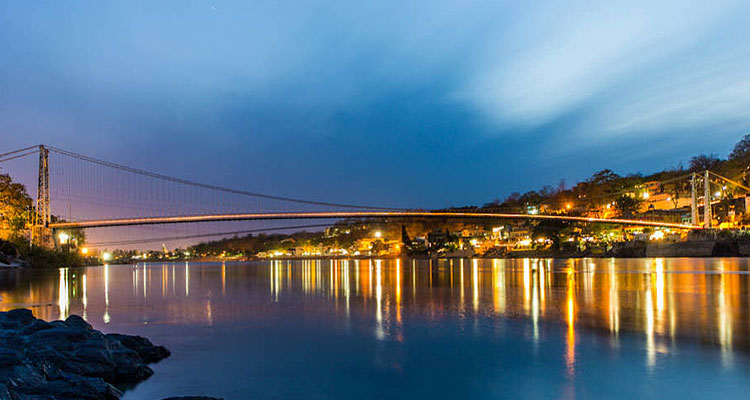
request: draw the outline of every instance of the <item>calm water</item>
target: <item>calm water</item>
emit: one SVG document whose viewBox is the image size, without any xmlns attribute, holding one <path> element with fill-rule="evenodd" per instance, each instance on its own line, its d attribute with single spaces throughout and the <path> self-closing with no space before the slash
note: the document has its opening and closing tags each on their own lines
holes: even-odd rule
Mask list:
<svg viewBox="0 0 750 400">
<path fill-rule="evenodd" d="M 143 335 L 171 349 L 174 355 L 154 366 L 156 375 L 126 393 L 125 399 L 149 399 L 191 394 L 260 399 L 503 398 L 659 398 L 745 398 L 750 390 L 750 259 L 586 259 L 582 260 L 328 261 L 145 264 L 42 271 L 0 271 L 0 310 L 29 306 L 39 318 L 56 319 L 79 313 L 99 330 Z"/>
</svg>

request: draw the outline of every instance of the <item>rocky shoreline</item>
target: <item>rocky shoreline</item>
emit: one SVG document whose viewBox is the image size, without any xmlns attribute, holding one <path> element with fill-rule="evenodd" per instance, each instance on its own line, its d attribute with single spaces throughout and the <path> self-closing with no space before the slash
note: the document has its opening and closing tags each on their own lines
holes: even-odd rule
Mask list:
<svg viewBox="0 0 750 400">
<path fill-rule="evenodd" d="M 63 321 L 48 322 L 35 318 L 29 309 L 18 309 L 0 313 L 0 399 L 20 400 L 25 399 L 119 399 L 123 393 L 115 385 L 135 384 L 153 375 L 153 371 L 147 364 L 159 361 L 169 356 L 170 352 L 165 347 L 152 344 L 147 338 L 117 334 L 105 334 L 94 329 L 79 316 L 72 315 Z"/>
</svg>

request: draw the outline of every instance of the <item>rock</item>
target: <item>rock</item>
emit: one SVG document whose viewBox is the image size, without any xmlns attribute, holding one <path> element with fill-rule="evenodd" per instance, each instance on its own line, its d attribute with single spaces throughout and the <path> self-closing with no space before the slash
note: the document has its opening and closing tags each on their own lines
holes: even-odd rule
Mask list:
<svg viewBox="0 0 750 400">
<path fill-rule="evenodd" d="M 26 335 L 32 334 L 35 332 L 43 330 L 52 328 L 54 326 L 42 320 L 35 320 L 35 321 L 29 324 L 24 327 L 23 334 Z"/>
<path fill-rule="evenodd" d="M 22 365 L 24 357 L 22 353 L 18 351 L 11 349 L 4 348 L 0 348 L 0 368 L 11 367 L 17 365 Z"/>
<path fill-rule="evenodd" d="M 6 313 L 7 320 L 15 321 L 23 325 L 31 323 L 36 320 L 31 311 L 27 309 L 14 309 Z"/>
<path fill-rule="evenodd" d="M 1 383 L 0 384 L 0 399 L 10 399 L 12 398 L 7 386 Z"/>
<path fill-rule="evenodd" d="M 117 334 L 108 334 L 107 337 L 112 338 L 118 341 L 123 345 L 139 354 L 142 359 L 147 362 L 155 362 L 168 357 L 170 353 L 164 346 L 154 346 L 148 339 L 138 336 L 133 336 Z"/>
<path fill-rule="evenodd" d="M 203 396 L 179 396 L 175 397 L 171 397 L 163 399 L 161 400 L 223 400 L 223 398 L 219 398 Z"/>
<path fill-rule="evenodd" d="M 92 330 L 92 326 L 86 322 L 83 318 L 77 315 L 71 315 L 64 321 L 69 325 L 67 326 L 88 330 Z"/>
<path fill-rule="evenodd" d="M 0 399 L 118 399 L 122 394 L 113 384 L 135 384 L 151 376 L 154 371 L 146 365 L 169 356 L 169 351 L 162 346 L 156 346 L 144 337 L 113 334 L 106 335 L 96 330 L 79 316 L 70 316 L 64 321 L 47 322 L 34 318 L 30 310 L 19 309 L 0 313 Z"/>
</svg>

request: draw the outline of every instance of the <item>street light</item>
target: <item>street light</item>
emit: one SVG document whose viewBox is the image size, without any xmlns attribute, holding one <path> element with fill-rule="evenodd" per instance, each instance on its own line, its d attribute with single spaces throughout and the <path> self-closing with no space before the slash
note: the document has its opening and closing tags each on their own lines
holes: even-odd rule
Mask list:
<svg viewBox="0 0 750 400">
<path fill-rule="evenodd" d="M 380 231 L 376 231 L 375 233 L 375 237 L 377 238 L 381 238 L 382 236 L 382 232 Z"/>
<path fill-rule="evenodd" d="M 61 245 L 62 244 L 66 244 L 70 238 L 70 235 L 65 232 L 61 232 L 58 236 Z"/>
</svg>

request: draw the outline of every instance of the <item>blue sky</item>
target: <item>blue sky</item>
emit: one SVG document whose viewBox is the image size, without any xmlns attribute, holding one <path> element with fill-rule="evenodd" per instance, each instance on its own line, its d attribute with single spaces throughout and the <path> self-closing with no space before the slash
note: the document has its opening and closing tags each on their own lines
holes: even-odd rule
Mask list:
<svg viewBox="0 0 750 400">
<path fill-rule="evenodd" d="M 566 179 L 570 184 L 606 167 L 621 173 L 648 172 L 675 165 L 698 153 L 727 154 L 735 142 L 750 130 L 750 5 L 741 1 L 536 1 L 415 1 L 411 2 L 295 1 L 98 1 L 31 2 L 10 0 L 0 3 L 0 136 L 3 149 L 8 150 L 42 142 L 100 158 L 170 174 L 250 190 L 321 200 L 413 207 L 477 204 Z"/>
</svg>

